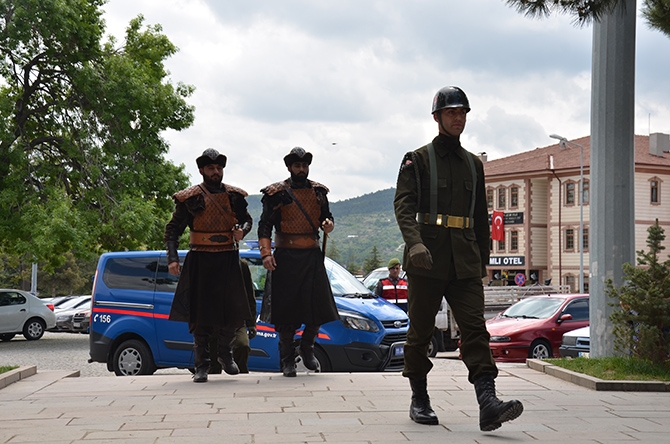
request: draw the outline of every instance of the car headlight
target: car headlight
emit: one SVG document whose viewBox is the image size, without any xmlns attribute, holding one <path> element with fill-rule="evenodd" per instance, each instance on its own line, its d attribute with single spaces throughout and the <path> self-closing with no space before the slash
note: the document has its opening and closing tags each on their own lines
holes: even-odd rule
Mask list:
<svg viewBox="0 0 670 444">
<path fill-rule="evenodd" d="M 366 317 L 350 311 L 340 310 L 339 313 L 340 319 L 346 328 L 357 330 L 373 332 L 378 332 L 379 328 L 376 323 L 372 320 Z"/>
<path fill-rule="evenodd" d="M 57 317 L 57 322 L 64 322 L 68 320 L 69 316 L 65 315 L 62 315 Z"/>
<path fill-rule="evenodd" d="M 511 337 L 507 336 L 491 336 L 490 338 L 490 342 L 511 342 Z"/>
<path fill-rule="evenodd" d="M 564 336 L 562 340 L 562 344 L 568 346 L 575 346 L 577 342 L 577 337 L 575 336 Z"/>
</svg>

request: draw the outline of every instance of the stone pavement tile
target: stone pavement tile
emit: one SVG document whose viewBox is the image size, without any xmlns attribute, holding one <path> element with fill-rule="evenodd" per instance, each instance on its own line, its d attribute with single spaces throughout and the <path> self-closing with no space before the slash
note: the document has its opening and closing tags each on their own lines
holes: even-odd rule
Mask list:
<svg viewBox="0 0 670 444">
<path fill-rule="evenodd" d="M 88 440 L 115 440 L 116 443 L 126 442 L 131 439 L 154 439 L 163 436 L 169 436 L 172 434 L 172 430 L 136 430 L 102 431 L 91 431 L 87 433 L 84 442 L 88 442 Z"/>
</svg>

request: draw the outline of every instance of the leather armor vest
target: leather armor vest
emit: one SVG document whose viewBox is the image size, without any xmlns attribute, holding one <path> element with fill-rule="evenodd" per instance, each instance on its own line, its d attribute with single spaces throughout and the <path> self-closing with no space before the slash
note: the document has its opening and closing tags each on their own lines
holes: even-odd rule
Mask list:
<svg viewBox="0 0 670 444">
<path fill-rule="evenodd" d="M 297 204 L 295 202 L 281 207 L 281 218 L 280 227 L 282 233 L 291 234 L 314 234 L 314 230 Z M 319 220 L 321 212 L 320 206 L 317 200 L 314 188 L 294 189 L 293 187 L 291 190 L 310 217 L 313 225 L 318 228 L 320 224 Z"/>
</svg>

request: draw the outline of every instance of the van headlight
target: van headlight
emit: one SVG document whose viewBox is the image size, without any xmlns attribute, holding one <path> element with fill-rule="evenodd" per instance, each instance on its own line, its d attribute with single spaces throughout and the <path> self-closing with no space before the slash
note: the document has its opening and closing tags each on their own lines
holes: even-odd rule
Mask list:
<svg viewBox="0 0 670 444">
<path fill-rule="evenodd" d="M 372 320 L 366 317 L 350 311 L 340 310 L 338 311 L 341 321 L 345 327 L 351 329 L 372 332 L 378 332 L 379 328 L 376 323 Z"/>
</svg>

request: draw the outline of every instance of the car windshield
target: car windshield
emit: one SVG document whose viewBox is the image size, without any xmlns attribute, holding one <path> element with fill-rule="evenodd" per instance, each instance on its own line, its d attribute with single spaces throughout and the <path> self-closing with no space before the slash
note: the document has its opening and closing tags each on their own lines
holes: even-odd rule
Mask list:
<svg viewBox="0 0 670 444">
<path fill-rule="evenodd" d="M 77 307 L 86 301 L 86 297 L 74 297 L 69 299 L 58 305 L 57 305 L 56 309 L 63 310 Z"/>
<path fill-rule="evenodd" d="M 503 317 L 518 318 L 522 318 L 543 319 L 548 318 L 556 312 L 564 301 L 564 298 L 548 297 L 542 297 L 540 298 L 527 298 L 509 307 L 502 315 Z"/>
<path fill-rule="evenodd" d="M 349 297 L 373 297 L 369 290 L 356 278 L 344 268 L 329 258 L 326 258 L 325 263 L 326 269 L 334 296 Z"/>
</svg>

